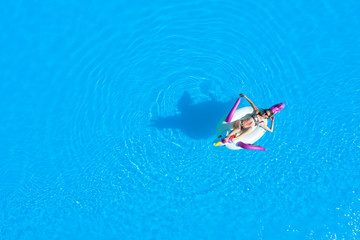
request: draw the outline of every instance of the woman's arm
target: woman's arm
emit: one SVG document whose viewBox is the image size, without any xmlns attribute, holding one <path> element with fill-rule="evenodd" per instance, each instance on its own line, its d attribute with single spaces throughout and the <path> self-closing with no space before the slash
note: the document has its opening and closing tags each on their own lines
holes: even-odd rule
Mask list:
<svg viewBox="0 0 360 240">
<path fill-rule="evenodd" d="M 240 96 L 245 98 L 250 103 L 253 108 L 255 112 L 256 113 L 260 112 L 259 111 L 258 107 L 246 96 L 244 94 L 240 94 Z"/>
<path fill-rule="evenodd" d="M 272 116 L 271 119 L 272 121 L 271 126 L 269 129 L 266 124 L 262 123 L 260 126 L 264 129 L 270 132 L 273 132 L 274 122 L 274 116 Z"/>
</svg>

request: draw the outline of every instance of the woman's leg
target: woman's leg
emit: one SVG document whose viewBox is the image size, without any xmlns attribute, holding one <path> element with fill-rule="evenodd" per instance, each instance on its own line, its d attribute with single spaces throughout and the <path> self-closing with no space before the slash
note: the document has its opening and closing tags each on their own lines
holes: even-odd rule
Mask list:
<svg viewBox="0 0 360 240">
<path fill-rule="evenodd" d="M 242 131 L 242 129 L 241 128 L 237 128 L 235 129 L 228 134 L 226 138 L 223 139 L 227 142 L 228 142 L 228 141 L 231 136 L 236 134 Z"/>
<path fill-rule="evenodd" d="M 252 127 L 248 127 L 250 128 L 243 128 L 241 132 L 239 132 L 238 136 L 234 139 L 232 140 L 235 140 L 247 134 L 251 131 Z"/>
</svg>

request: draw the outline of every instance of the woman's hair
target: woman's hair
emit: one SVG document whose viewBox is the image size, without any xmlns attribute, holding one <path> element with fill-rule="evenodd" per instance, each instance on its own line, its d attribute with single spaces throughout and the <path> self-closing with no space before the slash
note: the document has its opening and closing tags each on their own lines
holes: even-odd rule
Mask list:
<svg viewBox="0 0 360 240">
<path fill-rule="evenodd" d="M 270 109 L 264 109 L 263 112 L 268 111 L 270 112 L 270 116 L 267 117 L 270 117 L 274 115 L 274 114 L 272 110 Z"/>
</svg>

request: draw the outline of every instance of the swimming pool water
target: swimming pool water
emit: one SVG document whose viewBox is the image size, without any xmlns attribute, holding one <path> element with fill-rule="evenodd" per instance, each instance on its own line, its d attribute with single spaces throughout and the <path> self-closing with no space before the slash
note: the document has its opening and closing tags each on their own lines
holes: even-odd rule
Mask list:
<svg viewBox="0 0 360 240">
<path fill-rule="evenodd" d="M 137 1 L 14 1 L 4 2 L 0 12 L 1 27 L 0 48 L 0 160 L 0 239 L 359 239 L 360 211 L 360 143 L 359 138 L 360 60 L 360 3 L 353 1 L 232 1 L 152 1 L 148 3 Z M 283 101 L 287 106 L 275 118 L 274 132 L 266 134 L 256 143 L 266 148 L 266 152 L 241 150 L 237 151 L 212 146 L 217 123 L 231 108 L 240 93 L 245 93 L 257 106 L 265 108 Z M 249 105 L 243 98 L 240 106 Z"/>
</svg>

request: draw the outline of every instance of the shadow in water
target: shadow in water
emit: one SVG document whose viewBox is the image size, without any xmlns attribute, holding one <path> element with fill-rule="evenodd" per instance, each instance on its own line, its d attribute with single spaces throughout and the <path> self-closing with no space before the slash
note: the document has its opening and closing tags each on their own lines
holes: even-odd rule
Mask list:
<svg viewBox="0 0 360 240">
<path fill-rule="evenodd" d="M 194 104 L 192 99 L 188 92 L 185 92 L 181 98 L 178 103 L 178 107 L 180 114 L 172 116 L 166 117 L 160 117 L 157 119 L 152 120 L 150 125 L 159 129 L 171 128 L 174 129 L 180 129 L 184 133 L 190 137 L 194 139 L 204 139 L 208 138 L 212 136 L 216 137 L 215 134 L 216 127 L 221 118 L 227 114 L 228 114 L 236 100 L 233 102 L 226 102 L 224 103 L 216 101 L 214 97 L 209 101 Z"/>
</svg>

